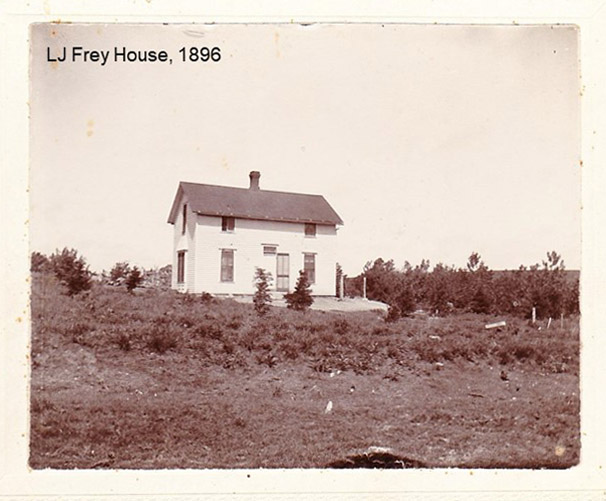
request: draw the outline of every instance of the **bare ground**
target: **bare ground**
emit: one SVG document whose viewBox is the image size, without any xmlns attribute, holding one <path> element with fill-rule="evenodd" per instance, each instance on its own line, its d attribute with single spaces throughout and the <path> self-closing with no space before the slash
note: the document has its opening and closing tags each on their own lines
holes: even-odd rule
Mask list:
<svg viewBox="0 0 606 501">
<path fill-rule="evenodd" d="M 511 370 L 503 381 L 499 368 L 467 362 L 412 367 L 388 366 L 375 375 L 346 372 L 319 373 L 302 364 L 280 364 L 272 368 L 259 365 L 251 368 L 229 369 L 208 365 L 194 353 L 147 354 L 109 350 L 97 352 L 73 343 L 68 350 L 50 352 L 40 357 L 32 379 L 32 413 L 31 466 L 35 468 L 317 468 L 374 446 L 388 447 L 401 456 L 417 460 L 430 467 L 566 467 L 579 462 L 578 412 L 579 408 L 578 378 L 570 374 L 552 374 Z M 333 403 L 331 412 L 325 413 L 329 401 Z"/>
<path fill-rule="evenodd" d="M 322 311 L 347 312 L 374 311 L 388 311 L 388 305 L 382 302 L 365 299 L 358 297 L 345 297 L 341 299 L 335 297 L 319 296 L 314 296 L 314 301 L 311 306 L 311 310 Z M 281 295 L 273 294 L 272 306 L 285 307 L 288 305 Z M 252 303 L 252 296 L 235 296 L 232 298 L 241 303 Z"/>
<path fill-rule="evenodd" d="M 579 410 L 579 325 L 576 316 L 543 330 L 519 318 L 509 317 L 505 328 L 486 330 L 483 325 L 496 320 L 494 316 L 463 313 L 440 318 L 404 318 L 388 323 L 382 313 L 314 311 L 303 313 L 277 307 L 260 319 L 251 305 L 153 290 L 130 294 L 119 288 L 99 286 L 80 296 L 67 297 L 50 275 L 33 276 L 30 466 L 36 468 L 321 468 L 339 463 L 370 448 L 389 448 L 402 465 L 437 467 L 563 468 L 578 464 L 580 451 Z"/>
</svg>

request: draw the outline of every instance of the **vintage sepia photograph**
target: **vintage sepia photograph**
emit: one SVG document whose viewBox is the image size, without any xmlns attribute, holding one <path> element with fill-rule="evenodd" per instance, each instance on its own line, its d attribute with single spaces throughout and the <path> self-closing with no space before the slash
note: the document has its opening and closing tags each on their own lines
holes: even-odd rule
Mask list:
<svg viewBox="0 0 606 501">
<path fill-rule="evenodd" d="M 425 469 L 446 468 L 560 470 L 579 466 L 581 455 L 580 329 L 581 219 L 581 81 L 579 28 L 571 24 L 504 25 L 369 23 L 148 24 L 42 23 L 30 24 L 29 236 L 31 301 L 29 465 L 33 470 L 292 469 Z"/>
</svg>

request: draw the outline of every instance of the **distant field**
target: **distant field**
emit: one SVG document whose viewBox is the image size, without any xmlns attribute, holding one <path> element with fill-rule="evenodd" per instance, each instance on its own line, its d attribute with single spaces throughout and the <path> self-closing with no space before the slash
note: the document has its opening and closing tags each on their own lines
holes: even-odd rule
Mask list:
<svg viewBox="0 0 606 501">
<path fill-rule="evenodd" d="M 579 318 L 566 318 L 562 327 L 559 319 L 541 330 L 520 319 L 471 314 L 432 318 L 405 318 L 387 324 L 379 312 L 344 313 L 312 311 L 303 314 L 277 307 L 265 318 L 256 317 L 252 305 L 226 300 L 208 300 L 167 291 L 141 290 L 129 295 L 124 289 L 98 285 L 83 295 L 67 297 L 50 274 L 34 274 L 32 296 L 31 467 L 36 468 L 320 468 L 374 446 L 388 447 L 397 455 L 430 467 L 564 468 L 578 463 L 580 449 L 579 426 Z M 506 319 L 508 325 L 500 330 L 484 330 L 485 323 Z"/>
</svg>

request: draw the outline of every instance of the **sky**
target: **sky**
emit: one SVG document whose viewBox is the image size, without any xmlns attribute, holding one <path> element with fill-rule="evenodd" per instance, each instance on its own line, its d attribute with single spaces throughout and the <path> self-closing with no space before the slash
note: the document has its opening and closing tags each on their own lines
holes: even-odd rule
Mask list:
<svg viewBox="0 0 606 501">
<path fill-rule="evenodd" d="M 32 27 L 30 102 L 30 248 L 48 254 L 64 247 L 76 248 L 95 271 L 107 270 L 120 260 L 148 268 L 171 263 L 173 227 L 166 220 L 180 181 L 247 187 L 250 170 L 261 171 L 261 189 L 323 194 L 345 223 L 338 231 L 338 257 L 347 275 L 360 274 L 365 263 L 379 257 L 416 264 L 423 259 L 463 267 L 474 250 L 491 269 L 509 269 L 542 261 L 547 251 L 557 250 L 570 270 L 580 268 L 581 233 L 580 122 L 578 31 L 571 26 L 339 25 L 40 25 Z M 124 63 L 110 61 L 115 47 L 133 50 L 166 50 L 174 63 Z M 107 64 L 90 62 L 49 62 L 48 57 L 75 46 L 111 52 Z M 221 47 L 220 62 L 181 62 L 180 47 Z"/>
</svg>

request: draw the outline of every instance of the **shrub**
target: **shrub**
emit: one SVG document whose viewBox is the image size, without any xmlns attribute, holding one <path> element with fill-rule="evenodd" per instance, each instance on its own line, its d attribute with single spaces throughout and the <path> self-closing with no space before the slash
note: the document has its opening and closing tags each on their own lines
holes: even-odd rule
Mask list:
<svg viewBox="0 0 606 501">
<path fill-rule="evenodd" d="M 177 347 L 177 342 L 176 338 L 171 330 L 161 326 L 154 326 L 150 335 L 147 341 L 148 348 L 157 353 L 162 354 L 169 350 L 169 349 Z"/>
<path fill-rule="evenodd" d="M 76 250 L 64 248 L 61 252 L 57 251 L 50 257 L 51 268 L 61 283 L 67 287 L 67 294 L 71 296 L 90 289 L 92 284 L 92 275 L 83 257 L 78 257 Z"/>
<path fill-rule="evenodd" d="M 144 277 L 136 266 L 128 273 L 125 283 L 128 291 L 130 292 L 140 285 Z"/>
<path fill-rule="evenodd" d="M 313 299 L 311 295 L 311 290 L 307 275 L 303 270 L 300 270 L 298 279 L 294 291 L 284 295 L 288 308 L 300 311 L 306 311 L 313 303 Z"/>
<path fill-rule="evenodd" d="M 117 262 L 113 267 L 110 272 L 109 279 L 111 285 L 119 285 L 123 283 L 127 278 L 129 274 L 130 270 L 130 265 L 126 262 Z"/>
<path fill-rule="evenodd" d="M 270 310 L 270 304 L 272 299 L 269 290 L 271 279 L 271 274 L 267 273 L 263 268 L 256 268 L 255 279 L 254 278 L 256 290 L 253 297 L 254 309 L 259 316 L 263 316 Z"/>
<path fill-rule="evenodd" d="M 396 305 L 391 305 L 388 310 L 387 317 L 386 315 L 385 321 L 390 323 L 393 322 L 397 321 L 400 317 L 401 316 L 401 312 L 400 308 Z"/>
<path fill-rule="evenodd" d="M 34 251 L 31 256 L 31 260 L 30 271 L 35 272 L 39 272 L 44 271 L 48 269 L 50 265 L 49 259 L 43 254 L 39 252 Z"/>
<path fill-rule="evenodd" d="M 223 332 L 221 326 L 217 324 L 215 319 L 215 321 L 206 321 L 198 325 L 196 329 L 195 328 L 195 333 L 202 337 L 214 339 L 219 340 L 223 338 Z"/>
<path fill-rule="evenodd" d="M 339 334 L 343 335 L 347 334 L 351 327 L 350 326 L 348 321 L 344 318 L 338 318 L 340 319 L 336 319 L 333 323 L 334 331 Z M 317 326 L 313 326 L 314 328 Z"/>
</svg>

